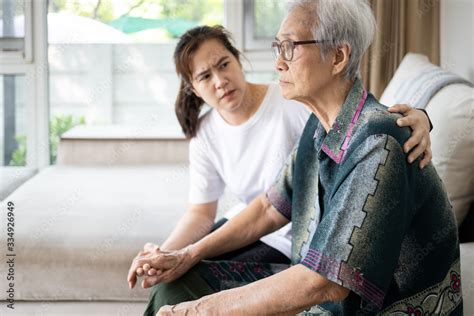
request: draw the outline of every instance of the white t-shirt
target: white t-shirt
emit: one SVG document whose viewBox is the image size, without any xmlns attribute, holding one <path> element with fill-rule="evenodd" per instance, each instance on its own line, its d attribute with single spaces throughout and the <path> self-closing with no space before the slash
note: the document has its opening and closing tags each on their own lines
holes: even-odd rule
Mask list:
<svg viewBox="0 0 474 316">
<path fill-rule="evenodd" d="M 190 141 L 190 190 L 189 203 L 194 204 L 200 204 L 219 200 L 226 186 L 242 203 L 237 205 L 225 214 L 225 218 L 231 218 L 239 212 L 251 201 L 270 187 L 291 151 L 300 137 L 310 113 L 301 103 L 286 100 L 281 96 L 278 85 L 271 84 L 257 112 L 245 123 L 237 126 L 229 125 L 216 110 L 211 110 L 203 117 L 196 136 Z M 279 230 L 262 238 L 261 241 L 285 254 L 287 257 L 291 257 L 291 223 Z"/>
</svg>

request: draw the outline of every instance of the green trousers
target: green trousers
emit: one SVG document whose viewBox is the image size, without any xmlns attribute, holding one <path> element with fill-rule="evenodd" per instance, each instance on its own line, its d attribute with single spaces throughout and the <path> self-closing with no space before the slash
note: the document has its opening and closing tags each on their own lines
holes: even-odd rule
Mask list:
<svg viewBox="0 0 474 316">
<path fill-rule="evenodd" d="M 180 278 L 167 284 L 159 284 L 154 286 L 151 290 L 149 303 L 144 314 L 146 316 L 154 316 L 161 307 L 167 305 L 173 305 L 188 301 L 196 300 L 204 296 L 228 289 L 246 285 L 279 272 L 289 267 L 287 264 L 274 264 L 250 262 L 224 261 L 202 261 L 194 267 Z"/>
<path fill-rule="evenodd" d="M 195 300 L 207 295 L 215 293 L 202 277 L 199 275 L 199 267 L 197 266 L 193 268 L 180 278 L 172 282 L 155 285 L 151 290 L 149 302 L 144 314 L 146 316 L 155 316 L 158 311 L 162 306 L 169 305 L 174 305 L 183 302 Z"/>
</svg>

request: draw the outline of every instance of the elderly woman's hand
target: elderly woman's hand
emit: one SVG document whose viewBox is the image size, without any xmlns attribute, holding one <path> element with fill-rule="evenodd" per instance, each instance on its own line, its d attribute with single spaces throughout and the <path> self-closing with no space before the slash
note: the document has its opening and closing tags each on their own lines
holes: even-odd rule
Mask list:
<svg viewBox="0 0 474 316">
<path fill-rule="evenodd" d="M 143 288 L 148 288 L 156 284 L 163 282 L 170 282 L 180 277 L 199 261 L 199 258 L 192 253 L 192 245 L 189 246 L 177 251 L 165 252 L 167 251 L 161 251 L 153 253 L 145 252 L 140 253 L 133 261 L 128 274 L 128 279 L 130 287 L 133 288 L 136 282 L 137 275 L 139 276 L 146 275 L 141 284 Z M 155 274 L 151 272 L 155 270 Z"/>
<path fill-rule="evenodd" d="M 430 132 L 430 123 L 427 115 L 423 111 L 416 109 L 404 104 L 398 104 L 389 108 L 388 110 L 393 113 L 397 112 L 403 114 L 405 117 L 398 119 L 397 123 L 399 127 L 408 126 L 413 130 L 411 137 L 406 142 L 403 147 L 405 152 L 406 153 L 410 152 L 408 159 L 409 163 L 411 163 L 417 159 L 421 154 L 425 154 L 419 164 L 420 168 L 424 168 L 432 159 L 431 144 L 429 132 Z"/>
<path fill-rule="evenodd" d="M 203 313 L 199 313 L 198 308 L 199 304 L 199 300 L 195 301 L 185 302 L 175 305 L 168 305 L 161 307 L 159 311 L 157 312 L 156 316 L 182 315 L 198 315 Z"/>
</svg>

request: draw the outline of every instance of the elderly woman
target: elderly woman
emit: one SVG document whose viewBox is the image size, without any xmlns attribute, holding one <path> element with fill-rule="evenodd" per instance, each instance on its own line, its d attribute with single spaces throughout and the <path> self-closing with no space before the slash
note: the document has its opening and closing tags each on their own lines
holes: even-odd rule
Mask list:
<svg viewBox="0 0 474 316">
<path fill-rule="evenodd" d="M 274 45 L 282 93 L 286 98 L 303 102 L 312 112 L 299 142 L 270 190 L 257 198 L 243 211 L 218 230 L 194 244 L 179 251 L 145 255 L 135 260 L 133 268 L 160 270 L 158 274 L 149 277 L 163 283 L 155 286 L 147 313 L 170 314 L 262 315 L 267 314 L 338 314 L 393 313 L 398 315 L 441 314 L 462 315 L 462 298 L 460 284 L 459 249 L 456 227 L 450 204 L 440 180 L 431 164 L 422 170 L 407 163 L 402 145 L 409 136 L 409 130 L 396 128 L 397 115 L 391 114 L 365 91 L 357 75 L 362 56 L 370 44 L 374 33 L 374 18 L 366 1 L 343 0 L 295 2 L 282 24 Z M 227 262 L 207 262 L 202 260 L 250 244 L 262 236 L 281 227 L 291 221 L 293 225 L 292 266 L 286 269 L 280 265 Z"/>
</svg>

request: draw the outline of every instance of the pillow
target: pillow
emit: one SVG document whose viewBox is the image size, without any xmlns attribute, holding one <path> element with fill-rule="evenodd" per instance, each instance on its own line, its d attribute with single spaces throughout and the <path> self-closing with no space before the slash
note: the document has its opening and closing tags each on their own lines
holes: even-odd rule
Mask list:
<svg viewBox="0 0 474 316">
<path fill-rule="evenodd" d="M 452 84 L 443 88 L 432 97 L 426 108 L 434 127 L 430 135 L 433 155 L 433 163 L 444 184 L 452 204 L 454 213 L 459 227 L 469 211 L 470 206 L 474 199 L 474 92 L 474 88 L 461 84 Z M 409 53 L 405 56 L 379 101 L 380 103 L 390 105 L 397 103 L 399 99 L 395 97 L 404 82 L 417 75 L 431 65 L 427 57 L 423 55 Z"/>
</svg>

